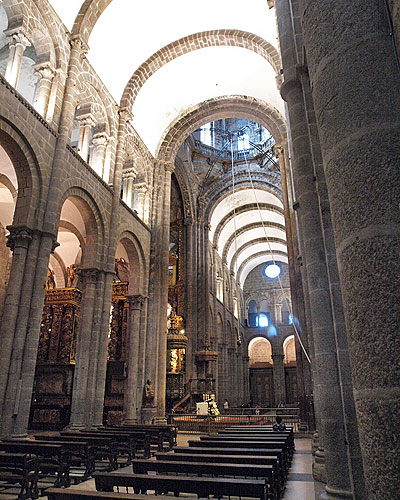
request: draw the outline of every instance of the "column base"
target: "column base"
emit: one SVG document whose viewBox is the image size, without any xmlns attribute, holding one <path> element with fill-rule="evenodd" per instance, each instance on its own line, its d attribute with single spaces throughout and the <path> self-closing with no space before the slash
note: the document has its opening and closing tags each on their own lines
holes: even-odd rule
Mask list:
<svg viewBox="0 0 400 500">
<path fill-rule="evenodd" d="M 167 418 L 163 416 L 155 416 L 153 420 L 153 423 L 158 425 L 165 424 L 166 426 L 167 422 Z"/>
<path fill-rule="evenodd" d="M 139 424 L 137 416 L 132 418 L 128 418 L 123 420 L 122 425 L 126 425 L 126 426 L 130 425 Z"/>
<path fill-rule="evenodd" d="M 326 485 L 325 490 L 325 491 L 320 494 L 319 499 L 320 500 L 352 500 L 353 496 L 352 492 L 345 490 L 338 490 L 330 488 Z"/>
<path fill-rule="evenodd" d="M 326 476 L 325 462 L 325 458 L 323 450 L 319 449 L 318 449 L 315 454 L 314 461 L 312 468 L 313 478 L 318 481 L 326 484 L 327 481 Z"/>
<path fill-rule="evenodd" d="M 141 414 L 141 419 L 143 424 L 150 424 L 152 423 L 157 411 L 157 407 L 153 406 L 154 407 L 142 407 Z"/>
<path fill-rule="evenodd" d="M 317 430 L 313 435 L 312 438 L 312 453 L 314 456 L 319 447 L 319 435 Z"/>
</svg>

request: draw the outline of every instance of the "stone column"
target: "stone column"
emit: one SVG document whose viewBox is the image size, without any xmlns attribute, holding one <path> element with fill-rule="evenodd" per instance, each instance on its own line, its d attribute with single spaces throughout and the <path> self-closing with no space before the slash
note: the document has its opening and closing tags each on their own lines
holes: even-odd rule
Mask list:
<svg viewBox="0 0 400 500">
<path fill-rule="evenodd" d="M 147 191 L 148 191 L 148 187 L 146 183 L 135 183 L 133 186 L 134 195 L 133 204 L 133 209 L 136 210 L 140 218 L 143 220 L 145 219 L 146 195 Z"/>
<path fill-rule="evenodd" d="M 25 265 L 24 274 L 24 281 L 21 287 L 17 321 L 15 325 L 13 344 L 4 404 L 2 432 L 6 435 L 14 437 L 25 437 L 27 432 L 33 384 L 35 371 L 40 330 L 40 321 L 42 316 L 45 290 L 45 283 L 48 267 L 49 256 L 57 244 L 53 234 L 36 231 L 33 235 Z"/>
<path fill-rule="evenodd" d="M 169 241 L 170 227 L 170 214 L 171 176 L 175 166 L 171 163 L 167 162 L 164 166 L 165 170 L 164 185 L 164 193 L 163 218 L 162 224 L 163 228 L 163 237 L 161 243 L 162 247 L 161 254 L 160 295 L 160 310 L 159 314 L 160 318 L 158 337 L 159 342 L 158 361 L 157 407 L 157 411 L 158 417 L 165 417 L 165 411 L 166 381 L 167 359 L 167 318 L 168 288 Z"/>
<path fill-rule="evenodd" d="M 285 382 L 284 359 L 284 354 L 272 354 L 273 366 L 274 391 L 275 401 L 275 407 L 277 408 L 280 402 L 286 403 L 286 386 Z"/>
<path fill-rule="evenodd" d="M 83 284 L 82 291 L 81 310 L 77 345 L 76 362 L 74 376 L 70 423 L 68 428 L 75 429 L 84 428 L 88 423 L 88 409 L 89 404 L 87 390 L 89 375 L 89 368 L 92 337 L 94 306 L 97 299 L 97 283 L 99 276 L 99 269 L 88 268 L 90 269 L 80 269 L 79 274 Z"/>
<path fill-rule="evenodd" d="M 399 261 L 399 177 L 400 151 L 398 146 L 400 103 L 400 83 L 398 62 L 394 51 L 384 2 L 365 3 L 359 0 L 343 5 L 336 1 L 300 1 L 306 52 L 331 210 L 348 339 L 359 433 L 369 500 L 399 498 L 400 471 L 398 423 L 400 419 L 399 394 L 400 367 L 399 358 Z M 335 23 L 329 22 L 335 7 Z"/>
<path fill-rule="evenodd" d="M 318 198 L 315 188 L 313 162 L 310 146 L 303 92 L 297 68 L 297 55 L 292 20 L 292 10 L 289 0 L 276 0 L 276 8 L 284 74 L 284 82 L 281 88 L 282 97 L 287 101 L 293 148 L 293 173 L 298 206 L 299 222 L 303 239 L 304 260 L 306 267 L 311 316 L 312 320 L 315 362 L 315 384 L 319 385 L 318 395 L 321 408 L 320 440 L 325 452 L 327 480 L 326 491 L 330 499 L 338 499 L 353 498 L 352 485 L 348 460 L 348 452 L 344 429 L 343 407 L 337 361 L 336 345 L 325 257 L 325 250 L 321 227 Z"/>
<path fill-rule="evenodd" d="M 144 303 L 145 297 L 141 295 L 126 296 L 129 304 L 128 335 L 127 371 L 127 377 L 124 398 L 124 424 L 128 425 L 133 424 L 138 422 L 138 417 L 137 413 L 138 405 L 137 397 L 139 357 L 139 350 L 140 340 L 144 337 L 141 325 L 141 311 Z"/>
<path fill-rule="evenodd" d="M 102 132 L 94 135 L 92 141 L 94 147 L 90 161 L 91 166 L 100 177 L 104 180 L 104 170 L 106 151 L 107 146 L 109 139 L 109 137 L 106 133 Z"/>
<path fill-rule="evenodd" d="M 122 173 L 123 177 L 123 201 L 131 208 L 133 208 L 133 196 L 134 192 L 133 188 L 133 184 L 137 174 L 136 168 L 130 168 L 128 169 L 124 169 Z"/>
<path fill-rule="evenodd" d="M 47 120 L 47 113 L 52 85 L 52 82 L 55 75 L 55 70 L 51 66 L 49 62 L 44 64 L 38 64 L 34 66 L 35 72 L 35 76 L 39 77 L 39 83 L 34 100 L 33 104 L 36 110 Z"/>
<path fill-rule="evenodd" d="M 10 273 L 10 277 L 5 298 L 1 329 L 2 333 L 2 337 L 0 353 L 0 364 L 2 368 L 0 371 L 0 422 L 1 419 L 8 375 L 14 338 L 15 326 L 18 318 L 22 286 L 25 276 L 25 268 L 28 251 L 32 238 L 32 231 L 27 228 L 13 228 L 9 226 L 9 232 L 7 245 L 11 250 L 13 255 Z"/>
<path fill-rule="evenodd" d="M 10 33 L 7 35 L 10 40 L 9 45 L 9 56 L 6 70 L 5 75 L 6 80 L 13 86 L 16 88 L 18 83 L 19 78 L 21 69 L 23 53 L 24 53 L 26 47 L 31 45 L 31 44 L 27 37 L 21 32 L 17 32 L 15 33 Z"/>
<path fill-rule="evenodd" d="M 185 229 L 185 243 L 184 247 L 185 255 L 185 283 L 186 289 L 185 312 L 185 330 L 189 340 L 186 349 L 186 382 L 195 377 L 194 354 L 198 348 L 196 336 L 197 328 L 197 296 L 195 292 L 197 288 L 197 274 L 196 267 L 197 260 L 195 234 L 195 227 L 193 217 L 189 215 L 184 219 Z"/>
<path fill-rule="evenodd" d="M 95 123 L 94 118 L 92 114 L 87 114 L 82 116 L 76 117 L 80 127 L 80 134 L 78 144 L 78 150 L 79 154 L 86 163 L 88 161 L 90 140 L 91 130 Z"/>
</svg>

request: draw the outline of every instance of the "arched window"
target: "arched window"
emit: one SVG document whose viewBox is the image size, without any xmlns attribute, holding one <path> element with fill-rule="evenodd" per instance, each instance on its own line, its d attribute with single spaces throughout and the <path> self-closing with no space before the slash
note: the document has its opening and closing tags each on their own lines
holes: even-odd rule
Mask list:
<svg viewBox="0 0 400 500">
<path fill-rule="evenodd" d="M 202 126 L 200 130 L 200 140 L 205 144 L 211 146 L 212 144 L 212 123 L 207 123 Z"/>
<path fill-rule="evenodd" d="M 249 139 L 249 135 L 246 133 L 244 133 L 238 136 L 237 149 L 240 150 L 245 150 L 250 148 Z"/>
<path fill-rule="evenodd" d="M 258 325 L 256 326 L 263 327 L 268 327 L 269 325 L 269 319 L 266 313 L 260 313 L 258 317 Z"/>
<path fill-rule="evenodd" d="M 282 302 L 282 313 L 281 311 L 282 317 L 282 323 L 285 324 L 289 325 L 292 324 L 292 318 L 290 312 L 290 304 L 289 299 L 285 298 Z"/>
</svg>

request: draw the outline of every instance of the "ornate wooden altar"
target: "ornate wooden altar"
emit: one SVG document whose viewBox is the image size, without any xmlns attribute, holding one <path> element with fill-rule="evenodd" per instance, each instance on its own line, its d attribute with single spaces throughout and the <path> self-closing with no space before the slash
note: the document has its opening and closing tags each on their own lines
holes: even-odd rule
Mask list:
<svg viewBox="0 0 400 500">
<path fill-rule="evenodd" d="M 45 302 L 42 319 L 32 400 L 29 426 L 34 429 L 60 429 L 68 424 L 70 413 L 77 338 L 79 323 L 81 295 L 81 291 L 76 288 L 46 289 Z"/>
</svg>

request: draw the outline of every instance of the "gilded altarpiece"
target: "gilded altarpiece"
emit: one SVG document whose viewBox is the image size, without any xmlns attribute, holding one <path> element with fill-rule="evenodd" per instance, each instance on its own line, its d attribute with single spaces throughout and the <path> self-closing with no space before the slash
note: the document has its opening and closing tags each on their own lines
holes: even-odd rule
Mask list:
<svg viewBox="0 0 400 500">
<path fill-rule="evenodd" d="M 46 289 L 45 303 L 42 318 L 31 409 L 30 418 L 30 428 L 37 429 L 45 428 L 59 430 L 68 424 L 70 415 L 73 379 L 80 312 L 81 291 L 75 288 Z"/>
<path fill-rule="evenodd" d="M 118 282 L 113 283 L 112 305 L 111 309 L 108 348 L 107 374 L 106 378 L 105 399 L 103 420 L 105 424 L 111 425 L 122 423 L 123 414 L 124 390 L 126 375 L 126 361 L 127 339 L 128 315 L 128 302 L 125 300 L 128 292 L 128 282 Z"/>
</svg>

